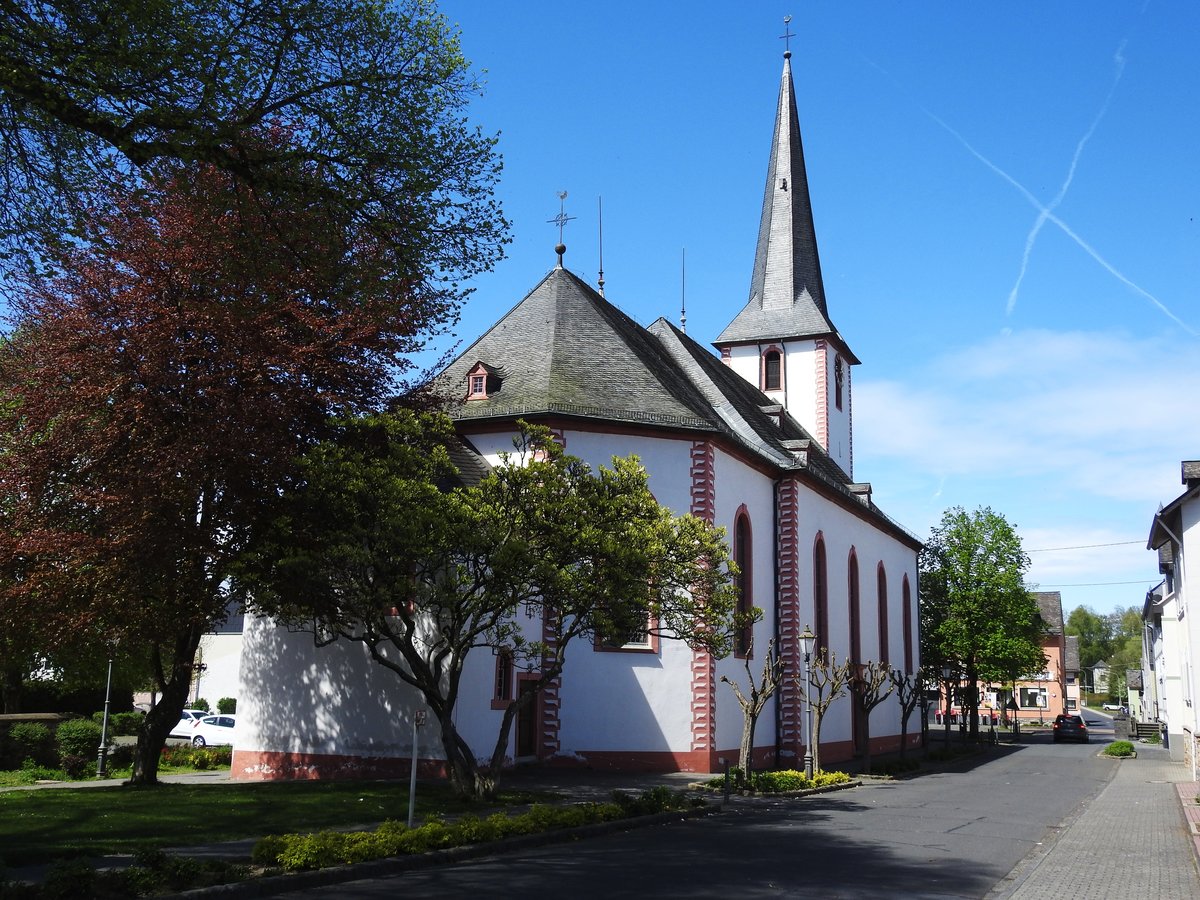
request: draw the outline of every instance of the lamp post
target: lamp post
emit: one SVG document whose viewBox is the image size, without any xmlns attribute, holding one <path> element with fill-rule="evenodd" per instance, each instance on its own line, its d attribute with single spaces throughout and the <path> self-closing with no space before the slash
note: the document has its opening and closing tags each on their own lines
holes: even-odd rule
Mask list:
<svg viewBox="0 0 1200 900">
<path fill-rule="evenodd" d="M 107 667 L 106 691 L 102 724 L 102 733 L 98 752 L 96 777 L 101 779 L 107 777 L 107 731 L 109 718 L 112 670 L 113 660 L 109 657 Z"/>
<path fill-rule="evenodd" d="M 948 750 L 950 739 L 950 719 L 952 702 L 951 701 L 951 678 L 954 673 L 953 668 L 948 664 L 943 666 L 942 671 L 943 679 L 946 686 L 946 703 L 944 717 L 944 746 Z"/>
<path fill-rule="evenodd" d="M 805 752 L 803 761 L 805 779 L 812 779 L 814 774 L 813 767 L 814 762 L 812 742 L 813 734 L 811 691 L 811 659 L 816 639 L 808 625 L 799 638 L 804 656 L 805 670 L 805 721 L 806 725 L 805 746 Z"/>
</svg>

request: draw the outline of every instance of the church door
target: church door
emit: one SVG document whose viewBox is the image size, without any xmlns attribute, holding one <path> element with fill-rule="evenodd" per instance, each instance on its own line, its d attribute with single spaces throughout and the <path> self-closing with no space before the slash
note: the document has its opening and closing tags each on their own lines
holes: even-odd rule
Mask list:
<svg viewBox="0 0 1200 900">
<path fill-rule="evenodd" d="M 536 693 L 518 712 L 516 727 L 516 749 L 515 756 L 517 760 L 527 760 L 536 759 L 537 753 L 538 713 L 540 707 Z M 523 680 L 518 683 L 518 696 L 523 696 L 533 691 L 536 682 L 530 680 Z"/>
</svg>

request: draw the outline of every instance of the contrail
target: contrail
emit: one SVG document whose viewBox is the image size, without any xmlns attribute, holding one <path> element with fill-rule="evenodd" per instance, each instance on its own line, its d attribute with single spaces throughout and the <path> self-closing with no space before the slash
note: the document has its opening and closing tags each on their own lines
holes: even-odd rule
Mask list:
<svg viewBox="0 0 1200 900">
<path fill-rule="evenodd" d="M 1122 41 L 1115 54 L 1116 70 L 1108 93 L 1099 111 L 1092 122 L 1090 127 L 1077 144 L 1066 178 L 1058 193 L 1039 214 L 1027 236 L 1018 276 L 1006 303 L 1006 315 L 1010 315 L 1015 307 L 1019 291 L 1027 270 L 1030 257 L 1037 238 L 1050 213 L 1058 207 L 1065 197 L 1073 180 L 1083 149 L 1094 133 L 1107 112 L 1123 74 L 1125 63 L 1123 52 L 1127 41 Z"/>
<path fill-rule="evenodd" d="M 1178 317 L 1164 304 L 1152 294 L 1135 283 L 1118 270 L 1089 245 L 1055 214 L 1045 206 L 1020 183 L 977 150 L 957 131 L 942 119 L 922 105 L 917 104 L 919 109 L 959 141 L 973 156 L 1019 191 L 1044 219 L 1056 225 L 1107 271 L 1128 287 L 1145 298 L 1169 318 L 1191 335 L 1197 336 L 1198 332 Z"/>
</svg>

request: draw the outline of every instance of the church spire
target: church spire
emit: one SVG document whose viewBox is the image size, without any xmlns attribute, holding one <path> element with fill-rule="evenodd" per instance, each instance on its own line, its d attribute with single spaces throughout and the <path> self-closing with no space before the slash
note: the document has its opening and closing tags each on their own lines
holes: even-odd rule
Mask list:
<svg viewBox="0 0 1200 900">
<path fill-rule="evenodd" d="M 824 318 L 828 318 L 814 227 L 790 61 L 791 53 L 786 51 L 763 203 L 763 208 L 750 293 L 759 298 L 764 309 L 785 309 L 797 303 L 812 303 Z"/>
<path fill-rule="evenodd" d="M 785 50 L 754 264 L 747 302 L 714 342 L 726 364 L 778 404 L 810 432 L 845 473 L 852 474 L 852 392 L 850 368 L 859 362 L 830 320 L 821 272 L 793 82 L 790 50 Z M 790 27 L 784 39 L 791 40 Z"/>
<path fill-rule="evenodd" d="M 821 272 L 791 68 L 791 50 L 785 51 L 756 251 L 747 305 L 717 339 L 717 344 L 739 341 L 815 337 L 838 334 L 829 318 Z"/>
</svg>

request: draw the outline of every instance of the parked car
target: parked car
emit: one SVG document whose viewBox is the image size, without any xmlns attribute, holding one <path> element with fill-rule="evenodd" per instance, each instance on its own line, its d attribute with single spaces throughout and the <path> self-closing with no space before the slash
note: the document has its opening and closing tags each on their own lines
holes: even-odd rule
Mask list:
<svg viewBox="0 0 1200 900">
<path fill-rule="evenodd" d="M 169 737 L 182 738 L 191 738 L 193 725 L 204 717 L 209 715 L 208 711 L 202 710 L 187 709 L 182 711 L 182 717 L 169 733 Z"/>
<path fill-rule="evenodd" d="M 191 741 L 194 747 L 203 747 L 209 745 L 232 745 L 236 719 L 235 715 L 213 715 L 203 717 L 193 726 Z"/>
<path fill-rule="evenodd" d="M 1074 740 L 1087 743 L 1089 739 L 1086 725 L 1080 715 L 1059 714 L 1053 724 L 1053 738 L 1055 742 L 1066 740 Z"/>
<path fill-rule="evenodd" d="M 1120 711 L 1123 707 L 1117 703 L 1106 703 L 1108 702 L 1102 704 L 1102 709 L 1106 711 Z"/>
</svg>

